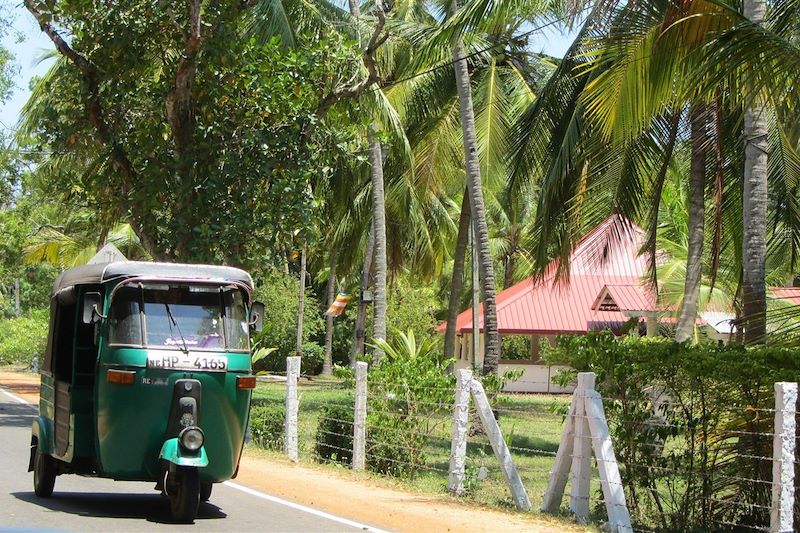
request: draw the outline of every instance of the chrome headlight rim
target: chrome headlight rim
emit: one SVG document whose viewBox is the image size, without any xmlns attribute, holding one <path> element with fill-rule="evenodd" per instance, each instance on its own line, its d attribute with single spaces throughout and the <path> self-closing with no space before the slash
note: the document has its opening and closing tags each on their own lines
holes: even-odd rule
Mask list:
<svg viewBox="0 0 800 533">
<path fill-rule="evenodd" d="M 197 426 L 188 426 L 181 430 L 178 436 L 180 446 L 185 450 L 191 452 L 196 452 L 204 445 L 205 437 L 203 430 Z"/>
</svg>

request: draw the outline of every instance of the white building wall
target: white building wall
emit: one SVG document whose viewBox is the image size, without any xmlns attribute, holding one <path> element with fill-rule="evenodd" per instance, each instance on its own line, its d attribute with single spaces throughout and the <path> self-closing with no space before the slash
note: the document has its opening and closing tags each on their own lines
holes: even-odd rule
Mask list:
<svg viewBox="0 0 800 533">
<path fill-rule="evenodd" d="M 519 380 L 506 384 L 504 391 L 511 392 L 548 393 L 556 394 L 573 392 L 574 386 L 563 388 L 552 383 L 552 378 L 558 370 L 568 368 L 564 366 L 549 366 L 532 362 L 501 362 L 497 368 L 501 374 L 510 370 L 522 369 L 523 373 Z M 471 334 L 457 336 L 455 357 L 456 357 L 455 369 L 476 368 L 480 369 L 483 364 L 483 335 L 481 335 L 480 351 L 477 355 L 473 364 Z"/>
</svg>

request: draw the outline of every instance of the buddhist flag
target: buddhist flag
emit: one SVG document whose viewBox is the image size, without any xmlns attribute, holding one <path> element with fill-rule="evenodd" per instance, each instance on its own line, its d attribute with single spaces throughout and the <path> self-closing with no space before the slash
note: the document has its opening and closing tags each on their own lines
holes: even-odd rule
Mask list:
<svg viewBox="0 0 800 533">
<path fill-rule="evenodd" d="M 334 301 L 327 310 L 324 314 L 325 316 L 336 317 L 340 316 L 349 302 L 351 301 L 352 297 L 351 295 L 343 293 L 339 293 Z"/>
</svg>

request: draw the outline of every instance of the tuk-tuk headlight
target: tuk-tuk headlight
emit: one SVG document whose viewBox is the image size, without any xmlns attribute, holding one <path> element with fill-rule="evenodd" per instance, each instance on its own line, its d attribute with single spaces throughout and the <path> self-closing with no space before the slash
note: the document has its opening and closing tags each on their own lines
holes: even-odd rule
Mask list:
<svg viewBox="0 0 800 533">
<path fill-rule="evenodd" d="M 191 426 L 183 429 L 179 434 L 179 441 L 182 447 L 188 451 L 194 452 L 200 449 L 204 442 L 204 433 L 199 427 Z"/>
</svg>

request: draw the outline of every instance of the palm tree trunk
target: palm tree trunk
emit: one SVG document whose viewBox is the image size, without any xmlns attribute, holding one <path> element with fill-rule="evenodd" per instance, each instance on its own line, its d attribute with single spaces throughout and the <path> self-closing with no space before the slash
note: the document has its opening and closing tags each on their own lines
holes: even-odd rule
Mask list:
<svg viewBox="0 0 800 533">
<path fill-rule="evenodd" d="M 326 316 L 326 327 L 324 353 L 324 358 L 322 371 L 322 375 L 328 376 L 332 375 L 332 347 L 334 328 L 334 316 Z M 328 308 L 333 304 L 335 297 L 337 258 L 337 252 L 332 250 L 330 261 L 330 270 L 326 288 L 327 302 Z"/>
<path fill-rule="evenodd" d="M 766 296 L 765 273 L 766 249 L 766 220 L 768 185 L 767 179 L 768 173 L 768 128 L 766 106 L 760 94 L 750 94 L 751 99 L 745 110 L 744 123 L 745 153 L 743 203 L 743 287 L 744 341 L 749 344 L 763 342 L 766 331 Z M 763 0 L 743 0 L 743 15 L 755 23 L 760 23 L 764 20 L 767 3 Z"/>
<path fill-rule="evenodd" d="M 447 359 L 454 357 L 457 318 L 459 311 L 460 296 L 464 278 L 466 248 L 469 240 L 470 222 L 469 196 L 467 191 L 465 190 L 462 202 L 453 266 L 448 309 L 448 316 L 445 334 L 444 353 Z"/>
<path fill-rule="evenodd" d="M 706 153 L 708 142 L 707 128 L 708 124 L 706 106 L 701 103 L 693 104 L 690 114 L 691 134 L 691 153 L 689 199 L 688 242 L 687 264 L 683 300 L 675 336 L 676 341 L 683 342 L 692 338 L 697 317 L 703 256 L 706 166 Z"/>
<path fill-rule="evenodd" d="M 373 125 L 369 133 L 369 153 L 371 172 L 373 207 L 373 221 L 375 237 L 374 250 L 375 271 L 374 290 L 374 308 L 373 335 L 375 339 L 381 339 L 386 340 L 386 313 L 387 305 L 386 294 L 387 272 L 385 207 L 383 165 L 382 148 Z M 380 360 L 384 355 L 382 350 L 376 348 L 373 353 L 376 361 Z"/>
<path fill-rule="evenodd" d="M 14 278 L 14 284 L 15 316 L 19 318 L 21 315 L 21 309 L 20 278 Z"/>
<path fill-rule="evenodd" d="M 496 371 L 499 363 L 499 340 L 496 308 L 493 260 L 489 246 L 489 236 L 483 198 L 470 80 L 467 64 L 461 44 L 453 48 L 454 64 L 462 127 L 468 194 L 470 198 L 471 216 L 478 249 L 483 301 L 485 345 L 483 367 L 483 372 L 487 374 Z"/>
<path fill-rule="evenodd" d="M 303 329 L 306 276 L 306 245 L 304 242 L 301 252 L 301 262 L 299 283 L 298 306 L 296 337 L 296 356 L 302 356 Z"/>
<path fill-rule="evenodd" d="M 516 258 L 515 256 L 516 252 L 512 250 L 507 257 L 505 263 L 504 281 L 503 290 L 513 285 L 514 275 L 514 271 L 516 267 Z"/>
<path fill-rule="evenodd" d="M 360 18 L 360 6 L 358 0 L 348 0 L 349 9 L 351 14 L 357 19 Z"/>
<path fill-rule="evenodd" d="M 364 301 L 364 294 L 368 290 L 373 261 L 375 237 L 374 221 L 370 227 L 369 237 L 367 241 L 360 284 L 360 289 L 355 326 L 354 341 L 350 353 L 350 364 L 351 368 L 355 368 L 356 356 L 364 353 L 366 314 L 368 303 Z"/>
</svg>

